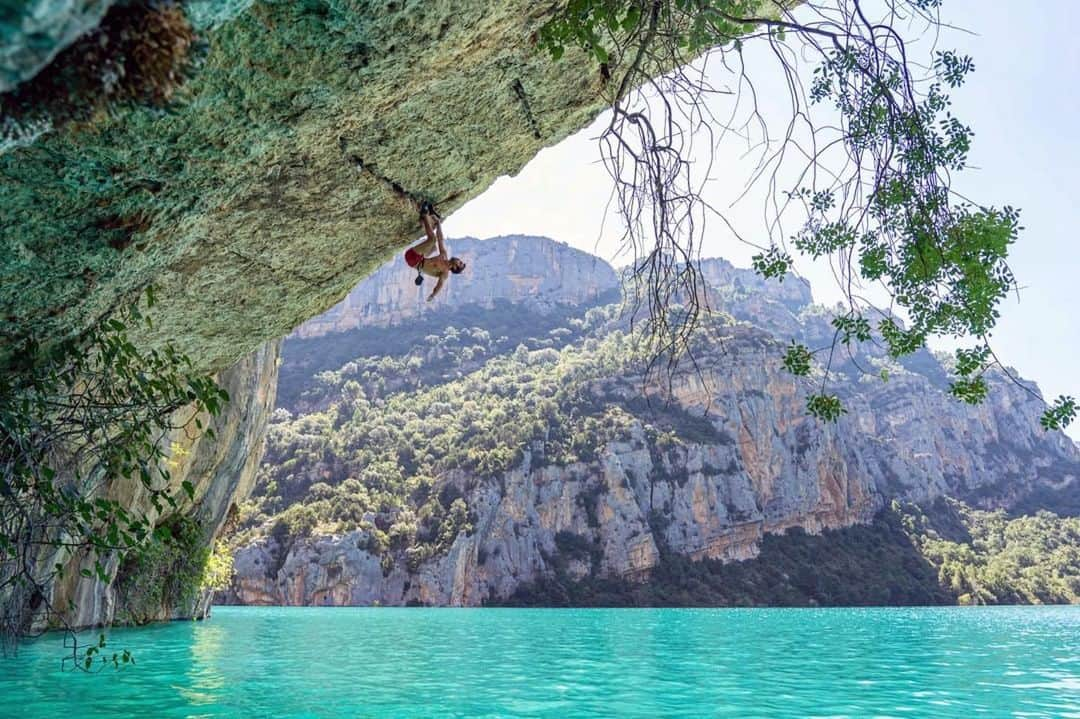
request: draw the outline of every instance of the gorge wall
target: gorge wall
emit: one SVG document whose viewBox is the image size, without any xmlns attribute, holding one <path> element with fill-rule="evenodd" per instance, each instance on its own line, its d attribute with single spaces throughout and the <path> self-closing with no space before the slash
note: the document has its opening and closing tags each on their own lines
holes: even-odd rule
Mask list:
<svg viewBox="0 0 1080 719">
<path fill-rule="evenodd" d="M 1066 436 L 1038 428 L 1039 402 L 1022 388 L 995 376 L 988 402 L 973 408 L 948 397 L 946 368 L 925 351 L 898 365 L 869 342 L 839 364 L 835 386 L 849 411 L 835 426 L 806 416 L 805 389 L 781 368 L 782 349 L 791 337 L 818 344 L 833 334 L 826 311 L 813 305 L 808 285 L 795 278 L 769 283 L 720 259 L 702 266 L 716 314 L 697 355 L 701 371 L 676 376 L 672 398 L 641 398 L 642 376 L 629 366 L 610 363 L 630 349 L 620 341 L 617 314 L 552 346 L 553 332 L 500 352 L 479 342 L 464 354 L 444 354 L 428 340 L 400 356 L 418 377 L 416 385 L 378 388 L 379 343 L 354 332 L 337 335 L 370 361 L 342 367 L 324 411 L 285 413 L 271 429 L 271 446 L 256 495 L 264 514 L 248 515 L 248 529 L 236 536 L 236 578 L 224 601 L 252 604 L 397 604 L 472 605 L 507 599 L 522 587 L 547 577 L 644 579 L 667 552 L 694 559 L 740 560 L 756 556 L 764 536 L 797 527 L 813 532 L 867 522 L 891 499 L 921 502 L 946 494 L 982 507 L 1067 506 L 1078 490 L 1080 451 Z M 541 420 L 538 433 L 509 431 L 495 448 L 451 431 L 488 412 L 505 412 L 505 421 L 525 427 L 536 420 L 527 403 L 503 410 L 496 399 L 529 392 L 546 398 L 556 387 L 578 389 L 567 395 L 553 394 L 559 410 Z M 520 448 L 506 468 L 490 472 L 438 452 L 429 465 L 400 447 L 442 445 L 445 426 L 468 453 Z M 389 482 L 390 466 L 401 472 L 407 493 L 398 505 L 352 498 L 339 490 L 374 464 L 380 467 L 365 483 Z M 591 416 L 608 430 L 574 423 L 572 432 L 596 437 L 595 447 L 568 457 L 558 425 Z M 318 520 L 299 533 L 273 520 L 282 503 L 312 507 Z M 359 419 L 370 402 L 388 417 L 386 426 Z M 411 489 L 409 474 L 435 476 L 430 490 Z M 333 523 L 338 507 L 356 501 L 354 518 Z M 412 440 L 389 424 L 419 422 Z M 351 458 L 349 447 L 376 447 L 364 460 Z M 301 357 L 306 340 L 296 337 L 285 351 Z M 353 294 L 359 298 L 379 290 L 365 282 Z M 532 316 L 516 299 L 522 326 Z M 483 317 L 471 314 L 479 328 L 470 337 L 482 337 Z M 439 370 L 428 373 L 428 356 Z"/>
<path fill-rule="evenodd" d="M 133 516 L 146 516 L 152 523 L 161 524 L 178 514 L 196 521 L 206 544 L 211 543 L 235 509 L 250 493 L 262 455 L 267 424 L 275 403 L 281 340 L 266 343 L 217 376 L 217 381 L 230 395 L 231 399 L 217 417 L 204 416 L 201 421 L 216 434 L 211 440 L 202 432 L 179 430 L 166 439 L 173 464 L 171 473 L 174 491 L 186 480 L 193 484 L 193 497 L 189 500 L 179 491 L 172 492 L 183 499 L 174 510 L 166 506 L 161 514 L 150 504 L 148 493 L 136 477 L 112 482 L 104 489 L 107 497 L 122 503 Z M 57 608 L 71 607 L 64 614 L 64 620 L 75 628 L 107 625 L 113 622 L 119 609 L 115 580 L 120 559 L 114 553 L 109 560 L 107 569 L 112 581 L 102 582 L 93 573 L 93 560 L 72 561 L 59 580 L 51 585 L 50 603 Z M 159 610 L 149 618 L 162 619 L 188 617 L 205 612 L 206 605 L 177 606 L 174 597 L 165 596 Z M 39 629 L 55 619 L 43 613 L 34 617 Z M 52 559 L 41 557 L 44 566 L 51 566 Z M 80 574 L 84 568 L 91 576 Z"/>
<path fill-rule="evenodd" d="M 95 28 L 119 6 L 105 0 L 18 3 L 0 12 L 0 243 L 0 371 L 6 371 L 37 347 L 77 334 L 152 285 L 157 296 L 153 328 L 141 327 L 133 339 L 147 349 L 173 344 L 194 359 L 198 369 L 219 373 L 233 398 L 217 449 L 197 439 L 186 478 L 196 485 L 198 512 L 215 532 L 233 500 L 243 496 L 260 455 L 264 413 L 272 405 L 276 349 L 264 345 L 341 300 L 357 281 L 420 236 L 415 210 L 393 187 L 434 199 L 447 214 L 505 175 L 516 172 L 540 150 L 584 126 L 600 111 L 602 78 L 593 60 L 573 51 L 557 65 L 535 48 L 535 33 L 556 7 L 522 1 L 502 2 L 207 0 L 152 5 L 179 9 L 181 20 L 164 30 L 195 35 L 188 51 L 186 37 L 152 36 L 152 50 L 174 43 L 185 52 L 182 64 L 165 69 L 174 87 L 153 102 L 54 90 L 53 81 L 71 70 L 104 87 L 114 87 L 139 59 L 114 56 L 99 67 L 76 67 L 87 55 L 65 55 L 81 37 L 105 48 L 112 39 Z M 56 601 L 77 600 L 76 626 L 110 620 L 112 588 L 75 576 L 54 589 Z M 120 480 L 104 490 L 138 510 L 142 500 Z M 143 27 L 109 27 L 137 41 Z"/>
<path fill-rule="evenodd" d="M 264 340 L 276 338 L 341 300 L 356 282 L 421 235 L 415 210 L 390 185 L 436 200 L 445 215 L 484 190 L 500 175 L 516 173 L 538 151 L 586 125 L 600 110 L 601 76 L 594 62 L 574 52 L 556 64 L 536 49 L 533 37 L 556 6 L 522 1 L 501 2 L 244 2 L 203 0 L 184 6 L 197 37 L 184 77 L 166 108 L 124 104 L 62 126 L 0 154 L 0 227 L 8 228 L 0 245 L 0 367 L 6 366 L 26 338 L 58 337 L 80 330 L 138 289 L 153 283 L 159 296 L 155 327 L 142 338 L 145 343 L 176 342 L 205 369 L 222 370 Z M 107 3 L 27 4 L 17 21 L 0 25 L 7 54 L 30 54 L 36 42 L 63 44 L 67 31 L 26 32 L 33 21 L 63 27 L 89 20 Z M 4 105 L 11 128 L 26 119 Z"/>
</svg>

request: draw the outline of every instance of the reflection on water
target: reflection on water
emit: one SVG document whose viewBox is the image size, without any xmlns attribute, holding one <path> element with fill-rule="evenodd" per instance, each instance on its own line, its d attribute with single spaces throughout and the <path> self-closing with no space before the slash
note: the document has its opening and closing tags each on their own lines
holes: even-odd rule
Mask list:
<svg viewBox="0 0 1080 719">
<path fill-rule="evenodd" d="M 470 610 L 287 608 L 216 608 L 213 620 L 203 623 L 178 623 L 112 633 L 111 644 L 132 649 L 139 664 L 130 669 L 93 676 L 59 673 L 60 637 L 38 639 L 2 665 L 0 716 L 311 717 L 943 717 L 1080 717 L 1080 608 L 744 610 Z"/>
<path fill-rule="evenodd" d="M 212 707 L 220 696 L 226 682 L 225 674 L 213 669 L 221 664 L 224 653 L 227 649 L 228 636 L 227 629 L 213 622 L 200 625 L 188 624 L 192 629 L 190 643 L 190 658 L 185 683 L 177 687 L 183 700 L 191 707 L 207 706 Z"/>
</svg>

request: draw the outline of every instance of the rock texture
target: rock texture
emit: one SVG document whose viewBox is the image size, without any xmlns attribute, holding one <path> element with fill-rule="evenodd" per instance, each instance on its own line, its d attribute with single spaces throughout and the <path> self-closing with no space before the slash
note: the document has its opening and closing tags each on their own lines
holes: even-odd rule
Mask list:
<svg viewBox="0 0 1080 719">
<path fill-rule="evenodd" d="M 984 412 L 968 412 L 955 404 L 950 412 L 939 401 L 926 408 L 920 398 L 887 409 L 901 412 L 895 423 L 884 418 L 875 402 L 860 403 L 836 429 L 822 428 L 805 415 L 803 398 L 778 371 L 778 356 L 749 355 L 737 371 L 710 379 L 736 380 L 728 392 L 706 396 L 694 382 L 680 391 L 686 406 L 699 408 L 711 399 L 710 414 L 724 441 L 693 444 L 661 455 L 638 428 L 633 442 L 608 444 L 597 463 L 558 466 L 542 465 L 542 450 L 529 452 L 522 466 L 500 477 L 456 477 L 476 517 L 472 534 L 460 534 L 448 553 L 411 570 L 401 557 L 385 574 L 363 531 L 305 540 L 280 548 L 271 537 L 237 550 L 234 588 L 222 599 L 242 604 L 329 605 L 395 605 L 419 603 L 441 606 L 472 606 L 510 596 L 517 588 L 563 566 L 571 577 L 598 576 L 644 579 L 659 560 L 659 547 L 697 559 L 741 560 L 756 556 L 762 536 L 800 526 L 811 533 L 868 521 L 891 497 L 921 502 L 943 494 L 973 498 L 988 506 L 1009 506 L 1011 496 L 995 485 L 1005 482 L 1019 493 L 1037 483 L 1074 485 L 1080 478 L 1080 454 L 1068 440 L 1044 440 L 1028 425 L 1021 435 L 1009 416 L 1038 408 L 1017 406 L 1017 394 Z M 911 424 L 910 415 L 929 409 L 945 421 Z M 767 381 L 765 394 L 750 388 L 762 375 Z M 619 390 L 628 394 L 637 389 L 628 383 Z M 764 359 L 769 369 L 753 371 Z"/>
<path fill-rule="evenodd" d="M 754 322 L 732 324 L 699 356 L 702 374 L 687 373 L 674 383 L 675 401 L 663 411 L 683 414 L 696 430 L 673 445 L 646 431 L 638 377 L 609 376 L 589 385 L 591 397 L 636 415 L 627 438 L 599 448 L 597 460 L 560 466 L 545 460 L 545 442 L 534 443 L 518 467 L 496 476 L 470 476 L 456 469 L 439 480 L 462 494 L 470 510 L 472 530 L 460 533 L 447 552 L 415 565 L 402 555 L 373 555 L 366 531 L 279 543 L 267 536 L 236 551 L 236 577 L 225 601 L 253 604 L 394 604 L 473 605 L 506 598 L 523 585 L 559 570 L 569 576 L 645 578 L 665 550 L 695 558 L 738 560 L 756 556 L 762 536 L 800 526 L 811 533 L 867 521 L 891 498 L 920 502 L 942 495 L 956 496 L 983 507 L 1009 507 L 1042 491 L 1080 492 L 1080 449 L 1062 433 L 1045 433 L 1037 426 L 1040 406 L 1030 393 L 996 376 L 988 403 L 972 408 L 947 396 L 944 368 L 926 352 L 902 366 L 887 361 L 873 345 L 863 346 L 838 368 L 837 386 L 849 411 L 836 425 L 821 424 L 805 414 L 805 390 L 780 366 L 784 346 L 791 336 L 809 341 L 832 335 L 826 313 L 811 304 L 810 288 L 791 276 L 780 284 L 762 282 L 752 273 L 716 259 L 704 265 L 713 307 Z M 888 382 L 874 375 L 878 367 L 889 367 Z"/>
<path fill-rule="evenodd" d="M 465 276 L 450 279 L 436 299 L 429 303 L 425 299 L 435 281 L 429 278 L 419 289 L 414 283 L 415 273 L 406 266 L 401 257 L 395 257 L 362 281 L 337 305 L 302 324 L 291 334 L 295 337 L 309 338 L 366 326 L 393 326 L 447 306 L 460 307 L 473 304 L 489 309 L 497 299 L 522 304 L 540 311 L 557 304 L 581 305 L 596 302 L 603 294 L 618 292 L 618 280 L 613 269 L 601 259 L 548 238 L 516 235 L 485 240 L 462 238 L 448 240 L 448 251 L 468 263 Z"/>
<path fill-rule="evenodd" d="M 218 381 L 230 394 L 231 399 L 217 418 L 204 418 L 217 435 L 217 440 L 209 440 L 203 434 L 194 435 L 178 432 L 166 442 L 181 448 L 173 457 L 178 463 L 172 474 L 177 487 L 183 481 L 191 481 L 195 489 L 194 501 L 176 510 L 198 519 L 204 530 L 210 543 L 226 521 L 231 508 L 250 493 L 262 454 L 267 423 L 275 401 L 280 344 L 279 340 L 266 343 L 219 376 Z M 73 601 L 73 610 L 64 617 L 72 627 L 89 627 L 111 623 L 117 611 L 115 589 L 112 583 L 103 583 L 95 577 L 83 577 L 78 570 L 94 568 L 89 561 L 85 566 L 74 564 L 66 569 L 60 582 L 52 585 L 52 605 L 61 609 Z M 113 483 L 107 489 L 110 498 L 120 501 L 131 512 L 154 518 L 154 511 L 141 485 L 133 480 Z M 161 607 L 158 619 L 181 618 L 205 612 L 207 606 L 179 607 L 168 604 Z M 115 556 L 109 567 L 110 575 L 115 575 L 117 564 Z"/>
<path fill-rule="evenodd" d="M 143 342 L 174 341 L 206 369 L 221 370 L 265 340 L 286 334 L 303 321 L 339 302 L 357 282 L 421 235 L 415 209 L 394 192 L 391 183 L 435 200 L 446 214 L 486 189 L 498 176 L 517 172 L 536 152 L 586 125 L 600 111 L 602 78 L 595 61 L 571 52 L 557 64 L 536 48 L 532 37 L 557 6 L 525 1 L 296 2 L 267 0 L 202 33 L 205 47 L 194 56 L 189 79 L 167 111 L 146 107 L 119 108 L 0 156 L 0 226 L 7 228 L 0 241 L 0 368 L 26 337 L 49 338 L 82 328 L 133 291 L 151 283 L 158 288 L 158 317 Z"/>
<path fill-rule="evenodd" d="M 0 8 L 0 93 L 9 91 L 19 83 L 31 77 L 52 60 L 58 53 L 98 24 L 114 0 L 27 0 L 23 2 L 5 2 Z"/>
<path fill-rule="evenodd" d="M 158 295 L 153 327 L 134 339 L 147 348 L 173 342 L 207 371 L 224 372 L 231 383 L 255 371 L 256 394 L 233 393 L 238 409 L 272 396 L 271 350 L 256 348 L 341 300 L 355 283 L 420 236 L 415 208 L 393 186 L 434 199 L 446 215 L 488 187 L 499 176 L 516 172 L 542 148 L 585 126 L 601 109 L 601 76 L 594 60 L 572 52 L 557 65 L 535 47 L 534 34 L 557 7 L 520 0 L 460 2 L 413 0 L 403 2 L 194 0 L 185 6 L 201 40 L 185 69 L 188 78 L 168 107 L 120 106 L 39 136 L 0 116 L 0 361 L 1 372 L 27 345 L 75 334 L 151 285 Z M 0 93 L 24 79 L 99 20 L 110 2 L 39 0 L 0 9 Z M 213 525 L 250 480 L 249 463 L 258 461 L 261 422 L 231 415 L 233 443 L 191 452 L 203 509 Z M 54 591 L 56 601 L 77 600 L 79 626 L 112 617 L 110 589 L 75 578 Z M 137 509 L 141 500 L 131 487 L 114 486 L 107 491 Z M 241 359 L 255 350 L 259 363 Z"/>
</svg>

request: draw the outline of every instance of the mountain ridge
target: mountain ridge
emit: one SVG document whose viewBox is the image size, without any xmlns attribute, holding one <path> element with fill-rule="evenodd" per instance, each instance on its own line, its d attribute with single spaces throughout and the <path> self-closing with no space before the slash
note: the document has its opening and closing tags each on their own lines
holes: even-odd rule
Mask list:
<svg viewBox="0 0 1080 719">
<path fill-rule="evenodd" d="M 565 326 L 550 330 L 536 323 L 537 313 L 522 303 L 475 310 L 476 325 L 444 327 L 437 312 L 408 325 L 418 337 L 408 351 L 383 354 L 396 330 L 373 327 L 341 333 L 356 358 L 316 378 L 324 394 L 309 405 L 275 411 L 267 454 L 252 501 L 242 509 L 236 555 L 237 576 L 225 600 L 244 603 L 473 605 L 507 600 L 524 587 L 561 573 L 569 582 L 599 579 L 647 581 L 672 554 L 694 560 L 746 560 L 757 556 L 765 537 L 797 529 L 813 533 L 870 523 L 891 501 L 922 502 L 949 495 L 983 508 L 1054 504 L 1077 513 L 1080 451 L 1062 435 L 1039 430 L 1037 400 L 1001 376 L 993 375 L 990 400 L 973 408 L 951 399 L 942 385 L 946 370 L 929 352 L 895 363 L 871 342 L 860 345 L 836 369 L 836 386 L 850 412 L 836 424 L 821 424 L 805 414 L 806 389 L 780 366 L 789 330 L 804 338 L 831 336 L 831 325 L 804 282 L 767 283 L 718 259 L 704 264 L 713 308 L 697 340 L 698 368 L 675 376 L 670 400 L 642 398 L 643 379 L 617 305 L 578 305 L 578 313 L 558 316 Z M 498 338 L 482 326 L 495 317 L 518 335 Z"/>
</svg>

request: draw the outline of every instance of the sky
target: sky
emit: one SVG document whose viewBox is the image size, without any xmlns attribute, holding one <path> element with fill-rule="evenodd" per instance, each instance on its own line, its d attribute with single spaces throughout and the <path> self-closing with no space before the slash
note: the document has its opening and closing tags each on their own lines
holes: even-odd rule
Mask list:
<svg viewBox="0 0 1080 719">
<path fill-rule="evenodd" d="M 1022 289 L 1005 301 L 991 343 L 1002 361 L 1040 384 L 1045 397 L 1080 394 L 1075 359 L 1080 348 L 1080 242 L 1075 241 L 1080 219 L 1080 122 L 1080 48 L 1071 31 L 1080 24 L 1080 0 L 1046 0 L 1021 4 L 999 0 L 944 0 L 942 19 L 964 30 L 944 30 L 937 46 L 973 56 L 976 68 L 963 87 L 951 92 L 953 113 L 975 131 L 968 169 L 954 179 L 954 188 L 983 205 L 1020 207 L 1023 231 L 1010 253 L 1010 264 Z M 617 264 L 619 218 L 614 211 L 604 212 L 612 189 L 595 140 L 603 115 L 595 125 L 541 152 L 517 176 L 499 178 L 489 190 L 446 219 L 447 236 L 544 235 L 597 254 Z M 752 171 L 756 155 L 747 155 L 747 143 L 730 134 L 719 143 L 704 194 L 712 204 L 721 207 L 743 237 L 761 242 L 764 235 L 763 192 L 755 190 L 734 205 Z M 746 52 L 764 108 L 763 112 L 773 127 L 785 117 L 778 67 L 748 43 Z M 708 224 L 702 257 L 724 257 L 742 267 L 757 250 L 733 237 L 719 222 Z M 827 266 L 797 260 L 797 269 L 811 282 L 817 302 L 834 303 L 841 296 Z M 715 61 L 705 69 L 714 86 L 734 88 L 735 78 Z M 715 107 L 724 110 L 731 97 L 721 95 Z M 952 341 L 942 339 L 931 345 L 951 349 Z M 1080 441 L 1079 421 L 1068 432 Z M 925 42 L 915 47 L 928 56 L 931 49 Z"/>
</svg>

